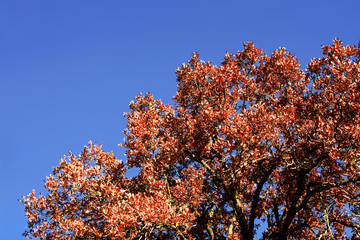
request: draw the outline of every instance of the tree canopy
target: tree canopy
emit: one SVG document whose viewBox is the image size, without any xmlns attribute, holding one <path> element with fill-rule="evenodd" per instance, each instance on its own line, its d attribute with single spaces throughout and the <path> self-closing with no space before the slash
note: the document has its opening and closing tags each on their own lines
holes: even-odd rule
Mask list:
<svg viewBox="0 0 360 240">
<path fill-rule="evenodd" d="M 190 61 L 176 70 L 178 88 L 173 105 L 166 105 L 149 94 L 139 95 L 130 105 L 130 112 L 125 114 L 128 122 L 125 134 L 126 162 L 121 161 L 111 153 L 103 151 L 101 147 L 90 142 L 79 156 L 71 154 L 63 159 L 46 181 L 47 194 L 36 196 L 35 190 L 23 199 L 29 226 L 24 236 L 48 239 L 254 239 L 255 235 L 262 239 L 360 239 L 360 46 L 344 46 L 340 40 L 334 39 L 333 44 L 322 46 L 323 56 L 312 60 L 303 71 L 294 55 L 281 48 L 268 55 L 250 42 L 244 43 L 244 49 L 235 54 L 226 53 L 220 66 L 199 60 L 199 55 L 194 53 Z M 127 169 L 133 167 L 139 168 L 139 174 L 133 177 L 124 176 Z"/>
</svg>

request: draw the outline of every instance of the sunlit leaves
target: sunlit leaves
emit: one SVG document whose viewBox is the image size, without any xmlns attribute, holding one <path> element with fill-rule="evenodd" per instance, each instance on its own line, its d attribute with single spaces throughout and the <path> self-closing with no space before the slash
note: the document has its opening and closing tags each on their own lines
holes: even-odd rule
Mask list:
<svg viewBox="0 0 360 240">
<path fill-rule="evenodd" d="M 73 239 L 253 239 L 256 233 L 264 239 L 344 239 L 348 237 L 359 238 L 360 224 L 360 80 L 359 46 L 344 46 L 340 40 L 334 39 L 334 45 L 322 46 L 324 57 L 312 60 L 304 71 L 294 55 L 281 48 L 268 55 L 251 43 L 244 43 L 244 50 L 234 54 L 226 53 L 223 62 L 218 66 L 200 60 L 197 53 L 193 54 L 191 60 L 176 70 L 178 87 L 174 106 L 164 104 L 150 94 L 140 95 L 130 105 L 130 112 L 125 114 L 129 123 L 125 131 L 126 165 L 112 154 L 104 152 L 101 147 L 90 143 L 79 156 L 70 155 L 62 160 L 44 185 L 49 194 L 36 197 L 34 192 L 23 198 L 30 227 L 24 235 L 43 238 Z M 125 172 L 128 167 L 139 167 L 139 174 L 132 178 L 124 177 Z"/>
</svg>

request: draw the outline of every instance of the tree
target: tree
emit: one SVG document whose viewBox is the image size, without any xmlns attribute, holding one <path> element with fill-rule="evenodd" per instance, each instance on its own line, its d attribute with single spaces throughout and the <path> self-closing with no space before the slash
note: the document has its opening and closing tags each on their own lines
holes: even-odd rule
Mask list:
<svg viewBox="0 0 360 240">
<path fill-rule="evenodd" d="M 150 94 L 137 96 L 135 102 L 130 103 L 130 112 L 125 114 L 128 120 L 125 143 L 127 160 L 126 165 L 111 153 L 104 152 L 100 146 L 90 143 L 78 157 L 70 153 L 46 180 L 45 188 L 49 191 L 47 195 L 36 196 L 34 191 L 23 199 L 29 226 L 24 235 L 49 239 L 254 239 L 255 235 L 264 239 L 353 239 L 360 237 L 360 46 L 344 46 L 340 40 L 334 39 L 333 45 L 322 46 L 324 57 L 311 60 L 306 69 L 302 71 L 295 56 L 281 48 L 268 55 L 251 43 L 244 43 L 244 50 L 235 54 L 226 53 L 223 62 L 218 66 L 200 61 L 197 53 L 193 54 L 192 59 L 177 70 L 178 91 L 174 98 L 175 106 L 165 105 Z M 139 167 L 139 174 L 131 178 L 125 177 L 126 168 Z"/>
</svg>

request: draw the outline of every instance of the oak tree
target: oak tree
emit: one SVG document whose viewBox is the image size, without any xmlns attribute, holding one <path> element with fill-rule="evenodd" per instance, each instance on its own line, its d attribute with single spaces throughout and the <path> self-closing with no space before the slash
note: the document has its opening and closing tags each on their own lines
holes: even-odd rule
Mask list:
<svg viewBox="0 0 360 240">
<path fill-rule="evenodd" d="M 126 164 L 91 141 L 78 156 L 71 154 L 63 159 L 46 181 L 47 194 L 36 196 L 34 191 L 24 198 L 23 202 L 28 220 L 28 227 L 24 236 L 46 239 L 250 239 L 258 238 L 265 239 L 360 239 L 360 46 L 344 46 L 340 40 L 334 39 L 333 45 L 322 46 L 323 56 L 312 60 L 303 71 L 295 56 L 281 48 L 268 55 L 249 42 L 244 44 L 244 49 L 236 54 L 226 53 L 220 66 L 199 60 L 199 55 L 194 53 L 190 61 L 176 70 L 178 88 L 173 105 L 166 105 L 149 94 L 138 96 L 130 105 L 131 111 L 125 114 L 129 122 L 125 131 Z M 125 171 L 133 167 L 139 168 L 139 174 L 133 177 L 125 177 Z"/>
</svg>

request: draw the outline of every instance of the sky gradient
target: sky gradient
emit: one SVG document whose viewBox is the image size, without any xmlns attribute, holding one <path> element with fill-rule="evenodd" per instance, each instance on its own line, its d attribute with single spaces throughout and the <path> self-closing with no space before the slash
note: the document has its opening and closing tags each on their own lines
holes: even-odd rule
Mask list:
<svg viewBox="0 0 360 240">
<path fill-rule="evenodd" d="M 269 54 L 278 47 L 284 47 L 298 57 L 303 69 L 312 57 L 321 57 L 320 45 L 331 44 L 334 37 L 338 37 L 346 44 L 358 44 L 360 37 L 359 16 L 360 0 L 296 1 L 208 1 L 202 0 L 164 1 L 78 0 L 72 1 L 12 0 L 0 2 L 0 200 L 0 239 L 9 240 L 25 239 L 21 235 L 27 225 L 23 205 L 17 201 L 35 189 L 40 192 L 46 178 L 58 164 L 60 158 L 70 150 L 77 155 L 90 140 L 103 146 L 104 150 L 113 151 L 118 158 L 125 160 L 124 151 L 118 144 L 123 142 L 126 120 L 122 113 L 129 111 L 128 104 L 140 93 L 150 92 L 165 103 L 171 103 L 176 91 L 175 69 L 190 59 L 192 52 L 199 51 L 201 59 L 218 64 L 222 61 L 225 52 L 236 52 L 242 49 L 242 42 L 251 41 Z M 130 177 L 135 171 L 129 171 Z"/>
</svg>

